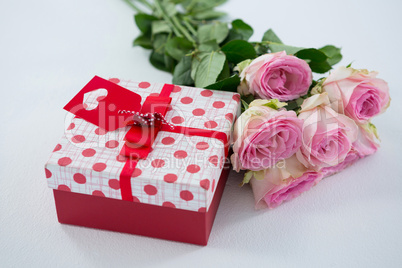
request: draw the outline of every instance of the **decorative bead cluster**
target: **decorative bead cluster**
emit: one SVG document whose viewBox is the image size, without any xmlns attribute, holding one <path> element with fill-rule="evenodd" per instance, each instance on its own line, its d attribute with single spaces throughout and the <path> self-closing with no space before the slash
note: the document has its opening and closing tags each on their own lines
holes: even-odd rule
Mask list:
<svg viewBox="0 0 402 268">
<path fill-rule="evenodd" d="M 152 126 L 156 123 L 154 122 L 158 122 L 168 125 L 172 130 L 174 127 L 174 125 L 168 122 L 167 121 L 164 116 L 160 113 L 154 112 L 156 113 L 146 113 L 134 112 L 133 117 L 133 121 L 134 121 L 133 125 L 143 125 Z"/>
</svg>

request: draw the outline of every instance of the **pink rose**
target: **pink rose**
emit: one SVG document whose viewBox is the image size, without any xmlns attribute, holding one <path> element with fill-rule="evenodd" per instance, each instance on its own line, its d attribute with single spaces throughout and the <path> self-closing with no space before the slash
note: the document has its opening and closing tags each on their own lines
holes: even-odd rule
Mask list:
<svg viewBox="0 0 402 268">
<path fill-rule="evenodd" d="M 369 123 L 364 125 L 359 126 L 358 136 L 356 141 L 353 144 L 353 146 L 357 152 L 360 157 L 364 157 L 375 153 L 379 147 L 379 144 L 377 143 L 378 137 L 375 126 L 373 124 Z"/>
<path fill-rule="evenodd" d="M 323 93 L 312 96 L 304 101 L 301 107 L 302 108 L 299 114 L 299 118 L 304 120 L 303 126 L 302 143 L 301 149 L 297 153 L 298 160 L 308 167 L 312 167 L 317 170 L 325 167 L 334 166 L 340 163 L 345 159 L 357 137 L 358 132 L 358 128 L 355 122 L 347 116 L 337 113 L 329 107 L 329 102 L 327 93 Z"/>
<path fill-rule="evenodd" d="M 390 102 L 389 89 L 387 84 L 384 80 L 376 78 L 377 74 L 376 72 L 369 72 L 366 70 L 357 70 L 352 68 L 340 67 L 337 70 L 333 71 L 323 83 L 323 91 L 327 92 L 333 109 L 339 113 L 345 114 L 360 123 L 365 123 L 374 116 L 375 116 L 383 112 L 388 107 Z"/>
<path fill-rule="evenodd" d="M 255 172 L 250 182 L 255 198 L 255 207 L 258 209 L 266 207 L 275 208 L 284 202 L 292 199 L 316 185 L 323 177 L 321 173 L 312 170 L 308 170 L 299 162 L 295 156 L 293 156 L 284 161 L 282 166 L 272 168 L 259 172 Z"/>
<path fill-rule="evenodd" d="M 295 99 L 307 93 L 312 81 L 312 72 L 308 64 L 304 61 L 294 56 L 288 55 L 287 56 L 285 51 L 281 52 L 266 54 L 259 57 L 252 61 L 249 66 L 248 66 L 241 71 L 240 76 L 243 81 L 238 90 L 243 94 L 248 93 L 263 99 L 273 99 L 275 98 L 281 101 L 286 101 Z"/>
<path fill-rule="evenodd" d="M 323 174 L 323 177 L 327 177 L 339 172 L 357 162 L 360 158 L 359 154 L 353 149 L 351 149 L 343 161 L 337 165 L 323 168 L 319 171 Z"/>
<path fill-rule="evenodd" d="M 364 157 L 372 154 L 376 152 L 379 146 L 379 145 L 376 141 L 377 137 L 375 125 L 369 123 L 358 128 L 358 135 L 356 141 L 352 144 L 352 148 L 349 152 L 344 160 L 336 166 L 326 167 L 320 170 L 323 174 L 324 177 L 326 177 L 339 172 L 356 162 L 360 159 Z"/>
<path fill-rule="evenodd" d="M 302 121 L 298 119 L 295 111 L 277 110 L 264 106 L 253 106 L 260 103 L 264 100 L 258 100 L 251 103 L 250 106 L 237 120 L 234 127 L 234 144 L 233 149 L 234 153 L 231 157 L 233 167 L 237 172 L 241 169 L 255 170 L 261 170 L 275 165 L 279 160 L 287 158 L 295 153 L 299 148 L 301 144 L 301 133 Z"/>
</svg>

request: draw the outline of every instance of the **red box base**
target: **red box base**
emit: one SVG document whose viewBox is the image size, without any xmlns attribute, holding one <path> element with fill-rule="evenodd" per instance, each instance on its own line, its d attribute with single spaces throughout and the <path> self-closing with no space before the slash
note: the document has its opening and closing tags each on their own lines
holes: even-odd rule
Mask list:
<svg viewBox="0 0 402 268">
<path fill-rule="evenodd" d="M 223 169 L 211 204 L 208 212 L 197 212 L 153 205 L 126 201 L 82 194 L 57 190 L 53 190 L 58 218 L 60 223 L 68 224 L 140 235 L 200 245 L 207 245 L 208 240 L 230 169 L 230 164 L 227 164 Z"/>
</svg>

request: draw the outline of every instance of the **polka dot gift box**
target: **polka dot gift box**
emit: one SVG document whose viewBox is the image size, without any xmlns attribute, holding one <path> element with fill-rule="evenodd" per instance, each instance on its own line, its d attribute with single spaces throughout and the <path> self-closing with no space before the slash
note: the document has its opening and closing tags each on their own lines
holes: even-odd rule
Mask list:
<svg viewBox="0 0 402 268">
<path fill-rule="evenodd" d="M 234 93 L 163 84 L 122 80 L 114 78 L 106 80 L 95 76 L 64 108 L 69 111 L 66 117 L 64 135 L 54 149 L 44 169 L 49 188 L 53 188 L 59 222 L 63 223 L 142 235 L 197 244 L 206 245 L 229 171 L 227 156 L 232 126 L 236 116 L 240 113 L 239 95 Z"/>
</svg>

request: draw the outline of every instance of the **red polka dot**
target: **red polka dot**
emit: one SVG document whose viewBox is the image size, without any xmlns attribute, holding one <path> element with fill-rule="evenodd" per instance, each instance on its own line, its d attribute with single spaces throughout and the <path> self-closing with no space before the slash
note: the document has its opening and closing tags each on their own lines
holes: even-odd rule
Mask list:
<svg viewBox="0 0 402 268">
<path fill-rule="evenodd" d="M 165 207 L 176 208 L 176 206 L 171 202 L 165 202 L 161 205 Z"/>
<path fill-rule="evenodd" d="M 119 142 L 115 140 L 111 140 L 107 142 L 106 142 L 105 146 L 108 148 L 112 149 L 117 147 L 119 146 Z"/>
<path fill-rule="evenodd" d="M 202 180 L 200 181 L 200 185 L 203 189 L 208 190 L 210 186 L 210 181 L 207 179 Z"/>
<path fill-rule="evenodd" d="M 115 179 L 110 179 L 108 182 L 110 188 L 114 189 L 115 190 L 119 190 L 120 188 L 120 184 L 119 180 Z"/>
<path fill-rule="evenodd" d="M 193 112 L 192 112 L 194 116 L 203 116 L 205 114 L 205 110 L 200 108 L 196 108 L 198 109 L 193 110 Z"/>
<path fill-rule="evenodd" d="M 182 150 L 179 150 L 174 153 L 174 157 L 178 159 L 183 159 L 187 157 L 188 156 L 187 152 Z"/>
<path fill-rule="evenodd" d="M 215 128 L 219 125 L 214 121 L 208 121 L 204 123 L 204 126 L 207 128 Z"/>
<path fill-rule="evenodd" d="M 57 144 L 54 149 L 53 152 L 54 152 L 58 151 L 62 149 L 62 146 L 59 144 Z"/>
<path fill-rule="evenodd" d="M 75 128 L 75 124 L 73 123 L 71 123 L 67 128 L 67 130 L 71 130 Z"/>
<path fill-rule="evenodd" d="M 213 95 L 213 92 L 210 90 L 203 90 L 201 93 L 201 95 L 205 97 L 209 97 Z"/>
<path fill-rule="evenodd" d="M 151 195 L 156 195 L 157 193 L 158 192 L 156 187 L 151 185 L 146 185 L 145 187 L 144 185 L 144 190 L 146 194 Z"/>
<path fill-rule="evenodd" d="M 181 100 L 182 103 L 185 104 L 189 104 L 193 102 L 193 99 L 189 97 L 183 97 Z"/>
<path fill-rule="evenodd" d="M 142 174 L 142 170 L 138 168 L 135 168 L 132 174 L 132 177 L 137 177 L 141 175 Z"/>
<path fill-rule="evenodd" d="M 102 191 L 96 190 L 92 192 L 92 195 L 101 197 L 105 197 L 105 195 Z"/>
<path fill-rule="evenodd" d="M 95 163 L 92 168 L 93 168 L 94 171 L 100 172 L 106 169 L 107 165 L 106 167 L 106 164 L 102 163 Z"/>
<path fill-rule="evenodd" d="M 227 113 L 225 116 L 225 118 L 231 122 L 233 121 L 233 116 L 234 118 L 233 113 Z"/>
<path fill-rule="evenodd" d="M 171 174 L 166 174 L 164 177 L 164 181 L 168 183 L 174 183 L 177 179 L 177 175 L 173 174 L 169 173 Z"/>
<path fill-rule="evenodd" d="M 57 189 L 58 190 L 71 192 L 71 189 L 66 185 L 59 185 Z"/>
<path fill-rule="evenodd" d="M 192 173 L 196 173 L 200 171 L 200 167 L 198 165 L 192 164 L 194 165 L 189 165 L 187 168 L 187 172 Z"/>
<path fill-rule="evenodd" d="M 45 174 L 47 179 L 51 177 L 52 175 L 51 171 L 46 168 L 45 169 Z"/>
<path fill-rule="evenodd" d="M 58 165 L 62 166 L 66 166 L 72 163 L 72 162 L 71 158 L 67 157 L 63 157 L 58 160 Z"/>
<path fill-rule="evenodd" d="M 211 190 L 213 192 L 215 188 L 216 181 L 217 180 L 213 179 Z"/>
<path fill-rule="evenodd" d="M 161 159 L 156 159 L 152 161 L 151 164 L 154 168 L 160 168 L 164 166 L 165 165 L 165 161 Z"/>
<path fill-rule="evenodd" d="M 114 111 L 115 111 L 117 107 L 116 106 L 116 105 L 112 103 L 108 105 L 108 110 L 113 112 Z"/>
<path fill-rule="evenodd" d="M 202 213 L 206 212 L 206 208 L 204 207 L 202 207 L 198 209 L 198 212 L 202 212 Z"/>
<path fill-rule="evenodd" d="M 82 155 L 85 157 L 91 157 L 95 155 L 96 151 L 93 149 L 90 148 L 88 149 L 83 150 Z"/>
<path fill-rule="evenodd" d="M 210 156 L 208 160 L 209 162 L 216 166 L 218 166 L 219 158 L 217 155 L 212 155 L 214 156 Z"/>
<path fill-rule="evenodd" d="M 140 82 L 138 86 L 141 88 L 148 88 L 150 85 L 150 83 L 146 82 L 141 82 L 141 84 Z"/>
<path fill-rule="evenodd" d="M 74 181 L 77 183 L 81 184 L 85 184 L 86 182 L 86 178 L 83 174 L 79 173 L 75 173 L 73 176 Z"/>
<path fill-rule="evenodd" d="M 127 160 L 127 158 L 125 156 L 121 155 L 117 155 L 116 158 L 117 161 L 120 162 L 126 162 Z"/>
<path fill-rule="evenodd" d="M 199 150 L 205 150 L 209 148 L 209 144 L 206 142 L 199 142 L 196 144 L 196 148 Z"/>
<path fill-rule="evenodd" d="M 148 95 L 150 96 L 159 97 L 159 93 L 152 93 L 150 94 Z"/>
<path fill-rule="evenodd" d="M 193 200 L 194 196 L 193 195 L 190 191 L 186 190 L 184 190 L 180 192 L 180 195 L 181 199 L 186 200 L 184 201 L 189 201 Z"/>
<path fill-rule="evenodd" d="M 181 87 L 179 86 L 174 86 L 173 90 L 171 91 L 174 93 L 180 92 L 181 91 Z"/>
<path fill-rule="evenodd" d="M 172 118 L 171 121 L 172 123 L 176 124 L 180 124 L 184 122 L 184 118 L 180 116 L 176 116 Z"/>
<path fill-rule="evenodd" d="M 81 143 L 85 141 L 85 137 L 82 135 L 76 135 L 72 137 L 71 141 L 75 143 Z"/>
<path fill-rule="evenodd" d="M 166 145 L 170 145 L 174 143 L 175 141 L 175 139 L 171 137 L 166 137 L 164 138 L 163 138 L 161 142 L 162 142 L 162 144 Z"/>
<path fill-rule="evenodd" d="M 240 102 L 240 95 L 238 94 L 234 95 L 233 95 L 232 99 L 236 101 L 236 102 Z"/>
<path fill-rule="evenodd" d="M 133 196 L 133 202 L 138 203 L 142 203 L 140 201 L 137 197 Z"/>
<path fill-rule="evenodd" d="M 213 107 L 215 108 L 219 108 L 217 109 L 222 108 L 225 106 L 225 103 L 221 101 L 216 101 L 213 103 Z"/>
<path fill-rule="evenodd" d="M 121 81 L 117 78 L 110 78 L 109 81 L 117 84 Z"/>
<path fill-rule="evenodd" d="M 95 134 L 98 135 L 104 135 L 108 132 L 107 131 L 101 128 L 96 128 L 95 130 Z"/>
</svg>

